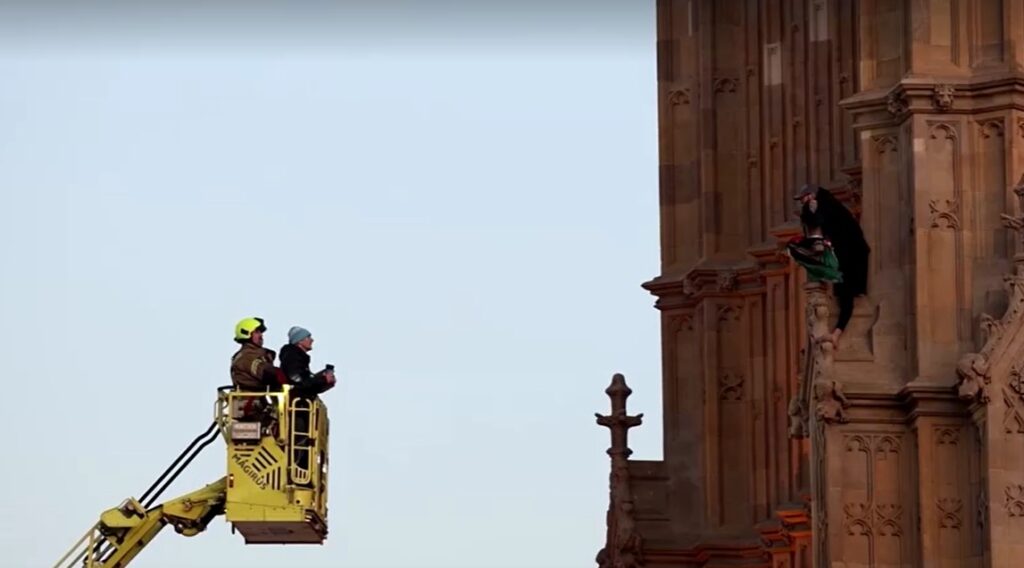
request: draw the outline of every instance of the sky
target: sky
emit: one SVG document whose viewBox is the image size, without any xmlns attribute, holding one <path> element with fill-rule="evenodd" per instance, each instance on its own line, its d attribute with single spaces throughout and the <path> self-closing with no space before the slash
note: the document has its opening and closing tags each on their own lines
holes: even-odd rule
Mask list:
<svg viewBox="0 0 1024 568">
<path fill-rule="evenodd" d="M 187 539 L 167 529 L 131 564 L 132 568 L 186 567 L 497 568 L 566 568 L 590 565 L 603 542 L 608 494 L 608 431 L 595 424 L 594 413 L 609 411 L 605 390 L 613 373 L 623 372 L 634 391 L 629 409 L 644 413 L 644 425 L 629 433 L 635 459 L 661 459 L 660 339 L 658 314 L 641 283 L 658 275 L 658 182 L 654 2 L 390 2 L 228 3 L 5 2 L 0 7 L 0 167 L 0 357 L 6 364 L 7 404 L 0 417 L 5 436 L 0 544 L 6 567 L 50 567 L 106 509 L 142 492 L 212 418 L 216 387 L 227 383 L 234 323 L 249 315 L 267 318 L 269 347 L 280 348 L 291 325 L 308 327 L 316 340 L 313 365 L 336 364 L 340 385 L 325 396 L 331 418 L 330 533 L 324 546 L 246 546 L 221 517 L 199 536 Z M 218 440 L 168 489 L 167 497 L 186 493 L 225 475 L 224 444 Z"/>
</svg>

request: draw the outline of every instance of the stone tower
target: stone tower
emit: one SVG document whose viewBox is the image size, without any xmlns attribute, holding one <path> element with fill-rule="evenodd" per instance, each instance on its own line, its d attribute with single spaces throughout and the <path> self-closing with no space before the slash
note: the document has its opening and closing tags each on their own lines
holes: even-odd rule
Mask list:
<svg viewBox="0 0 1024 568">
<path fill-rule="evenodd" d="M 1024 150 L 1024 0 L 658 0 L 658 69 L 660 140 L 661 273 L 644 285 L 654 296 L 662 317 L 664 461 L 630 461 L 626 433 L 641 420 L 626 413 L 627 386 L 620 376 L 609 389 L 614 412 L 599 421 L 613 432 L 608 542 L 597 558 L 603 567 L 1009 567 L 1024 564 Z M 853 318 L 837 349 L 827 338 L 836 309 L 828 288 L 805 283 L 804 273 L 785 256 L 783 242 L 799 232 L 792 192 L 806 182 L 829 188 L 859 216 L 871 249 L 869 295 L 858 299 Z"/>
</svg>

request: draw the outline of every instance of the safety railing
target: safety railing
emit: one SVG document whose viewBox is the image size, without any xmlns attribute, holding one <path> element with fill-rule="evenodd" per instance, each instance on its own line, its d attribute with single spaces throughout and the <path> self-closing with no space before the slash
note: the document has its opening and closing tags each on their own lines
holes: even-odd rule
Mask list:
<svg viewBox="0 0 1024 568">
<path fill-rule="evenodd" d="M 237 392 L 231 386 L 218 388 L 218 399 L 215 405 L 216 422 L 228 444 L 258 444 L 263 436 L 273 436 L 282 448 L 286 448 L 289 462 L 287 469 L 290 482 L 297 485 L 320 486 L 326 480 L 327 458 L 327 420 L 326 407 L 320 399 L 295 396 L 290 386 L 284 385 L 279 392 Z M 325 488 L 321 487 L 317 501 L 325 500 Z"/>
<path fill-rule="evenodd" d="M 86 568 L 92 568 L 100 563 L 99 553 L 101 544 L 105 543 L 106 539 L 99 533 L 99 525 L 97 524 L 91 527 L 54 566 L 54 568 L 72 568 L 77 565 Z"/>
<path fill-rule="evenodd" d="M 312 480 L 312 466 L 311 462 L 317 445 L 315 433 L 317 430 L 315 405 L 312 400 L 297 397 L 291 401 L 291 422 L 292 426 L 291 445 L 291 459 L 290 476 L 293 483 L 300 484 L 310 484 Z"/>
</svg>

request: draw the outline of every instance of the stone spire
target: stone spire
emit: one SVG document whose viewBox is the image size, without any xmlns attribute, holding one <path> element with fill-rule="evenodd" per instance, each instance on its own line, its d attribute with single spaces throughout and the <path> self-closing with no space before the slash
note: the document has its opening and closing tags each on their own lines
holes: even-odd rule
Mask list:
<svg viewBox="0 0 1024 568">
<path fill-rule="evenodd" d="M 611 435 L 611 445 L 607 452 L 611 459 L 610 490 L 610 503 L 607 515 L 607 534 L 605 547 L 598 553 L 596 561 L 600 568 L 643 568 L 641 537 L 636 529 L 633 511 L 634 506 L 630 487 L 628 458 L 632 453 L 628 446 L 628 429 L 642 424 L 643 413 L 631 417 L 626 410 L 626 400 L 632 393 L 622 374 L 615 374 L 610 385 L 605 391 L 611 400 L 611 413 L 607 415 L 596 414 L 598 424 L 609 428 Z"/>
</svg>

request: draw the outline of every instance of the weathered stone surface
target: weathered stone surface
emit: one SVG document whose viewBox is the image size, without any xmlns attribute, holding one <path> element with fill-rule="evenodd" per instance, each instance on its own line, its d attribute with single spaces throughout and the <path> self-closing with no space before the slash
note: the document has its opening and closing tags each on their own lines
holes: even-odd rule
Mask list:
<svg viewBox="0 0 1024 568">
<path fill-rule="evenodd" d="M 623 561 L 648 568 L 734 565 L 776 567 L 891 566 L 980 567 L 1013 566 L 1024 556 L 1024 354 L 1024 77 L 1024 0 L 887 2 L 880 0 L 659 0 L 658 5 L 658 70 L 661 176 L 662 271 L 646 284 L 662 315 L 664 461 L 634 461 L 612 471 L 629 480 L 630 520 L 624 521 L 637 535 L 609 536 L 607 551 L 644 545 Z M 806 182 L 829 188 L 859 217 L 872 250 L 868 295 L 858 299 L 850 325 L 837 346 L 829 337 L 836 311 L 828 287 L 808 283 L 784 253 L 784 242 L 800 232 L 792 193 Z"/>
</svg>

